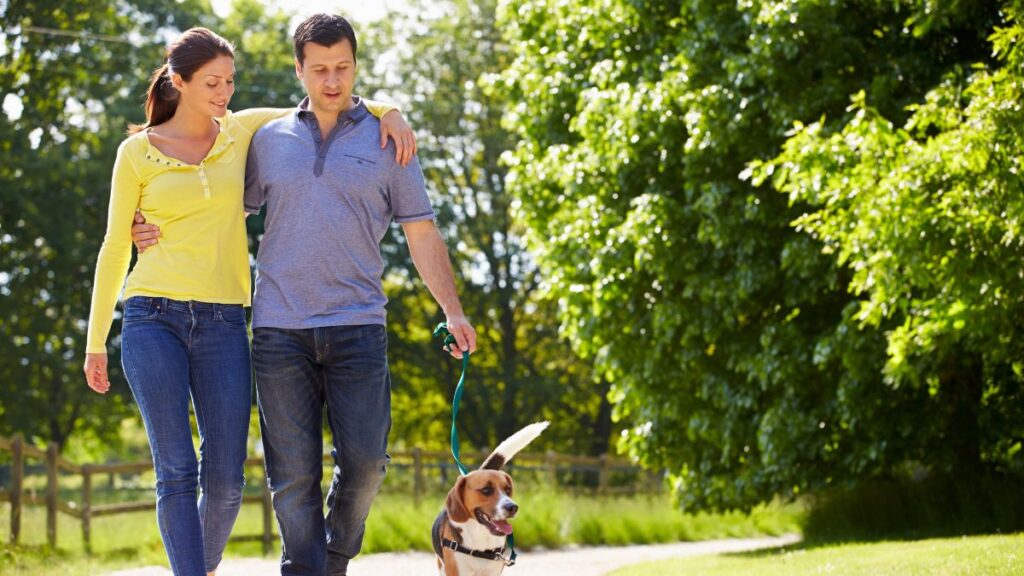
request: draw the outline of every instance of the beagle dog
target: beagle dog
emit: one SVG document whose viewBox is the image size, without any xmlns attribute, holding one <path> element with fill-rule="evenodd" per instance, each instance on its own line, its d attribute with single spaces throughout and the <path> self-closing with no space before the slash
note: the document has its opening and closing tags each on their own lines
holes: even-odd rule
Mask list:
<svg viewBox="0 0 1024 576">
<path fill-rule="evenodd" d="M 550 424 L 546 421 L 529 425 L 504 441 L 489 455 L 480 468 L 460 477 L 449 493 L 444 506 L 433 525 L 432 540 L 440 576 L 498 576 L 511 562 L 511 550 L 506 550 L 506 540 L 513 530 L 510 521 L 517 515 L 519 508 L 512 498 L 514 488 L 512 478 L 502 468 L 517 453 L 536 438 Z"/>
</svg>

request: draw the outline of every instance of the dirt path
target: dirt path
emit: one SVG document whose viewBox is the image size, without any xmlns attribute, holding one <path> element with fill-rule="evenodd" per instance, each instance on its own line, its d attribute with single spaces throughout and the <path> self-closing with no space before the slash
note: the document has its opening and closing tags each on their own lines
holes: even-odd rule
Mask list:
<svg viewBox="0 0 1024 576">
<path fill-rule="evenodd" d="M 504 572 L 510 576 L 600 576 L 627 565 L 670 558 L 744 551 L 783 546 L 799 541 L 797 534 L 771 538 L 734 539 L 667 544 L 618 547 L 583 547 L 562 550 L 522 552 L 516 565 Z M 360 557 L 353 561 L 349 571 L 351 576 L 437 576 L 433 554 L 419 552 L 374 554 Z M 279 573 L 276 559 L 230 558 L 225 560 L 218 572 L 218 576 L 275 576 Z M 148 567 L 139 569 L 114 572 L 107 576 L 170 576 L 170 570 L 156 567 Z"/>
</svg>

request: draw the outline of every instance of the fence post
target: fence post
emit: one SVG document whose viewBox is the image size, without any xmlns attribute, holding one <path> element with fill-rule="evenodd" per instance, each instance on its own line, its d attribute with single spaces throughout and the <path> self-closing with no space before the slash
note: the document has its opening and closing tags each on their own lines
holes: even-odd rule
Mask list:
<svg viewBox="0 0 1024 576">
<path fill-rule="evenodd" d="M 603 494 L 607 492 L 610 470 L 610 464 L 607 452 L 600 455 L 600 464 L 598 488 L 598 493 Z"/>
<path fill-rule="evenodd" d="M 273 542 L 273 510 L 272 497 L 266 467 L 264 462 L 263 471 L 262 500 L 262 514 L 263 526 L 262 543 L 263 553 L 265 556 L 271 553 Z"/>
<path fill-rule="evenodd" d="M 422 455 L 420 447 L 414 447 L 413 452 L 414 480 L 414 504 L 417 508 L 420 506 L 423 489 L 423 476 Z"/>
<path fill-rule="evenodd" d="M 82 525 L 82 532 L 84 548 L 87 555 L 91 555 L 92 551 L 91 546 L 91 513 L 92 479 L 92 466 L 89 464 L 83 464 L 82 469 L 83 482 L 82 485 L 82 509 L 81 513 Z"/>
<path fill-rule="evenodd" d="M 46 495 L 47 517 L 46 521 L 47 529 L 47 540 L 51 548 L 56 549 L 57 525 L 58 485 L 58 447 L 56 443 L 49 443 L 47 451 L 46 463 L 47 473 L 47 490 Z"/>
<path fill-rule="evenodd" d="M 557 455 L 552 449 L 546 452 L 546 462 L 552 488 L 558 488 L 557 463 Z"/>
<path fill-rule="evenodd" d="M 10 541 L 11 545 L 16 545 L 19 539 L 21 523 L 22 501 L 22 488 L 24 472 L 24 440 L 22 434 L 16 434 L 13 439 L 12 446 L 12 477 L 11 500 L 10 523 Z"/>
<path fill-rule="evenodd" d="M 662 487 L 661 476 L 658 471 L 652 469 L 648 471 L 648 491 L 654 493 L 660 492 Z"/>
</svg>

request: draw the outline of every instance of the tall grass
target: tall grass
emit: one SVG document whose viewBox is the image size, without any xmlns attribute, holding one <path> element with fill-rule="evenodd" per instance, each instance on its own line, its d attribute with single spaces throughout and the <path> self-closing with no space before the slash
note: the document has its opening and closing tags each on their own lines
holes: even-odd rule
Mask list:
<svg viewBox="0 0 1024 576">
<path fill-rule="evenodd" d="M 531 488 L 518 493 L 517 501 L 521 507 L 519 516 L 514 522 L 517 546 L 524 550 L 532 548 L 556 548 L 572 544 L 585 545 L 650 543 L 797 532 L 804 512 L 799 505 L 770 505 L 757 508 L 749 514 L 734 513 L 683 515 L 672 506 L 667 495 L 608 497 L 577 496 Z M 93 557 L 84 556 L 80 522 L 60 514 L 58 528 L 58 551 L 45 550 L 45 510 L 34 506 L 23 509 L 21 547 L 15 548 L 0 546 L 0 573 L 5 564 L 18 570 L 14 574 L 90 574 L 124 566 L 167 565 L 153 511 L 96 518 L 93 523 L 92 538 Z M 369 517 L 362 553 L 415 550 L 430 551 L 430 528 L 443 503 L 446 494 L 439 492 L 416 505 L 409 494 L 384 493 L 378 496 Z M 233 534 L 260 534 L 262 529 L 261 510 L 259 505 L 244 505 Z M 260 543 L 230 543 L 225 556 L 261 556 Z M 4 504 L 0 508 L 0 535 L 9 533 L 9 508 Z M 276 544 L 271 556 L 280 554 Z"/>
</svg>

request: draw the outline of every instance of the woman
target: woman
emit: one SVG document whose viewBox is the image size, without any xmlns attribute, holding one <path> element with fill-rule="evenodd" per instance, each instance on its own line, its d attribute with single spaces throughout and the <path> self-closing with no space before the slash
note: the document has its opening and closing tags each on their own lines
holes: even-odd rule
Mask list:
<svg viewBox="0 0 1024 576">
<path fill-rule="evenodd" d="M 108 392 L 106 342 L 115 304 L 131 261 L 131 225 L 136 209 L 164 232 L 162 243 L 140 255 L 125 285 L 122 339 L 122 365 L 147 430 L 157 479 L 157 521 L 173 573 L 180 576 L 211 574 L 216 570 L 241 503 L 251 396 L 251 370 L 245 311 L 250 302 L 250 272 L 242 203 L 245 162 L 252 134 L 265 123 L 294 109 L 254 109 L 232 114 L 227 108 L 234 90 L 233 46 L 207 29 L 194 28 L 187 31 L 167 50 L 167 63 L 154 72 L 147 95 L 145 126 L 135 126 L 119 149 L 114 166 L 107 229 L 97 264 L 84 370 L 90 387 L 100 393 Z M 382 121 L 381 131 L 396 135 L 396 143 L 409 142 L 411 132 L 397 113 Z M 190 398 L 200 435 L 200 460 L 196 462 L 189 416 Z M 368 109 L 379 118 L 394 108 L 367 101 Z"/>
</svg>

